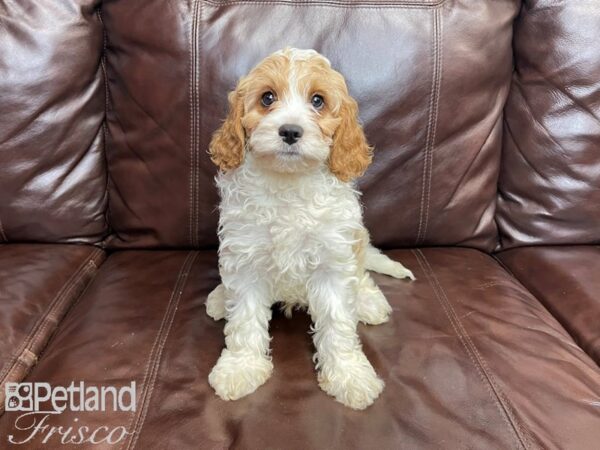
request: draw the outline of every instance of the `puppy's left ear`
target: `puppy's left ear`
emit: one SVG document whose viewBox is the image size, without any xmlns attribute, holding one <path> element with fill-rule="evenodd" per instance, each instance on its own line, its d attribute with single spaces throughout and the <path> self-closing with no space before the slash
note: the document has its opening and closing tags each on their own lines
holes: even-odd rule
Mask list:
<svg viewBox="0 0 600 450">
<path fill-rule="evenodd" d="M 244 157 L 244 150 L 246 137 L 244 128 L 242 124 L 243 108 L 243 103 L 239 89 L 235 90 L 228 95 L 229 106 L 229 110 L 227 118 L 220 128 L 213 135 L 209 147 L 209 151 L 211 159 L 221 170 L 226 171 L 234 169 L 238 167 L 242 164 Z"/>
<path fill-rule="evenodd" d="M 358 119 L 358 106 L 355 100 L 347 94 L 342 102 L 339 113 L 341 121 L 333 136 L 333 142 L 329 158 L 329 167 L 332 173 L 338 177 L 341 181 L 350 181 L 362 175 L 370 164 L 372 160 L 372 149 L 367 142 L 362 128 Z"/>
</svg>

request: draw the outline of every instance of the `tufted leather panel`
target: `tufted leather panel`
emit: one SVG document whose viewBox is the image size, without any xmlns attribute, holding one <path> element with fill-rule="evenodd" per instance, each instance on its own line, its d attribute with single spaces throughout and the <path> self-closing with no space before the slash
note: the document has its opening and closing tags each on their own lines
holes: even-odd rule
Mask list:
<svg viewBox="0 0 600 450">
<path fill-rule="evenodd" d="M 600 3 L 596 0 L 583 0 L 558 2 L 551 0 L 527 0 L 515 25 L 515 71 L 511 90 L 505 111 L 505 136 L 499 189 L 497 221 L 500 229 L 503 249 L 525 245 L 550 244 L 590 244 L 600 242 L 600 129 L 600 21 Z"/>
<path fill-rule="evenodd" d="M 497 232 L 493 221 L 502 132 L 501 115 L 510 80 L 512 22 L 518 11 L 519 1 L 421 0 L 397 1 L 202 1 L 116 0 L 103 4 L 103 15 L 108 37 L 106 54 L 110 95 L 107 154 L 112 183 L 110 189 L 111 216 L 115 234 L 108 244 L 117 247 L 216 247 L 217 197 L 213 179 L 216 170 L 206 154 L 210 136 L 226 115 L 226 95 L 238 79 L 266 55 L 286 45 L 316 49 L 325 54 L 347 78 L 351 93 L 358 99 L 367 135 L 376 150 L 374 164 L 360 181 L 366 211 L 365 219 L 376 243 L 385 247 L 456 244 L 491 250 L 496 246 Z"/>
<path fill-rule="evenodd" d="M 100 60 L 103 44 L 102 26 L 97 15 L 100 0 L 2 0 L 0 4 L 0 243 L 26 241 L 99 243 L 107 233 L 106 214 L 107 203 L 106 188 L 107 177 L 104 152 L 103 122 L 105 107 L 105 89 Z"/>
<path fill-rule="evenodd" d="M 389 324 L 359 327 L 365 352 L 387 384 L 382 396 L 367 411 L 355 412 L 335 402 L 318 388 L 313 367 L 308 317 L 299 311 L 289 320 L 277 313 L 271 323 L 274 370 L 272 378 L 249 397 L 231 403 L 218 399 L 206 381 L 224 343 L 223 321 L 215 322 L 206 315 L 203 304 L 209 291 L 219 282 L 215 252 L 159 251 L 123 251 L 110 256 L 82 298 L 67 315 L 29 379 L 67 386 L 73 379 L 91 384 L 119 386 L 137 382 L 137 412 L 83 413 L 67 411 L 49 418 L 48 426 L 124 427 L 132 434 L 120 443 L 121 448 L 237 448 L 242 449 L 401 448 L 527 448 L 596 450 L 600 417 L 596 404 L 600 390 L 600 368 L 574 344 L 573 340 L 539 302 L 487 255 L 474 250 L 441 248 L 410 251 L 394 251 L 389 254 L 412 268 L 418 280 L 413 283 L 377 275 L 376 279 L 395 309 Z M 0 436 L 13 435 L 15 439 L 24 439 L 31 432 L 15 430 L 14 422 L 18 414 L 6 413 L 0 420 Z M 63 448 L 58 435 L 52 436 L 44 448 Z"/>
</svg>

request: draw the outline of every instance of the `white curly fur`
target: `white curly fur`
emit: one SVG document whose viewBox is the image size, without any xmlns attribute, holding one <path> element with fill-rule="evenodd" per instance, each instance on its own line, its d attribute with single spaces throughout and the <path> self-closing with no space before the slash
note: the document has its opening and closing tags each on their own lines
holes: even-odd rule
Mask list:
<svg viewBox="0 0 600 450">
<path fill-rule="evenodd" d="M 357 331 L 357 321 L 379 325 L 389 319 L 391 307 L 366 270 L 373 270 L 399 278 L 414 278 L 410 271 L 370 246 L 367 231 L 363 225 L 359 193 L 350 182 L 340 181 L 323 163 L 311 170 L 278 172 L 262 166 L 252 150 L 248 148 L 242 165 L 234 170 L 219 173 L 216 179 L 221 196 L 219 236 L 220 240 L 219 261 L 222 283 L 211 292 L 206 303 L 207 313 L 216 320 L 225 319 L 225 348 L 209 376 L 209 382 L 219 396 L 226 400 L 235 400 L 253 392 L 269 378 L 273 369 L 269 346 L 270 338 L 268 330 L 272 305 L 279 301 L 288 316 L 294 307 L 306 307 L 313 321 L 312 331 L 316 353 L 314 358 L 321 388 L 340 402 L 354 409 L 365 409 L 382 393 L 384 385 L 363 353 Z M 314 135 L 305 138 L 317 142 L 322 137 Z M 255 135 L 253 146 L 262 145 Z M 291 118 L 288 113 L 284 119 L 289 122 Z"/>
</svg>

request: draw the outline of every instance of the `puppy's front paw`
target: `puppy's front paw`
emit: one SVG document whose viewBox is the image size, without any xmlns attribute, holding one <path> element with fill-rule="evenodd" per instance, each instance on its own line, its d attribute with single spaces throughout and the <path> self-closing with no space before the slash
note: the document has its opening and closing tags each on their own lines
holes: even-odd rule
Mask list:
<svg viewBox="0 0 600 450">
<path fill-rule="evenodd" d="M 395 262 L 390 275 L 394 277 L 395 278 L 402 279 L 407 278 L 413 281 L 417 280 L 412 272 L 412 271 L 403 266 L 400 262 Z"/>
<path fill-rule="evenodd" d="M 219 284 L 208 296 L 206 302 L 206 311 L 208 315 L 216 321 L 223 319 L 225 316 L 226 311 L 225 306 L 225 302 L 226 298 L 225 293 L 225 288 L 223 284 Z"/>
<path fill-rule="evenodd" d="M 236 354 L 224 349 L 217 363 L 209 375 L 209 383 L 219 397 L 225 400 L 236 400 L 245 396 L 253 392 L 260 386 L 265 383 L 272 373 L 273 367 L 272 363 L 268 357 L 245 354 Z"/>
<path fill-rule="evenodd" d="M 327 393 L 343 404 L 353 409 L 362 410 L 371 405 L 378 397 L 384 389 L 384 382 L 378 377 L 373 368 L 362 352 L 358 352 L 351 359 L 345 360 L 340 364 L 330 367 L 323 365 L 318 376 L 319 386 Z"/>
</svg>

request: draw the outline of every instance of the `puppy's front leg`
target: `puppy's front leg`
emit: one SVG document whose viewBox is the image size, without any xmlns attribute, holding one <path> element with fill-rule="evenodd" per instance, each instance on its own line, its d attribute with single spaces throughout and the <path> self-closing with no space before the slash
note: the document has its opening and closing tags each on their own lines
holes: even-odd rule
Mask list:
<svg viewBox="0 0 600 450">
<path fill-rule="evenodd" d="M 313 339 L 317 352 L 315 356 L 319 383 L 322 389 L 341 403 L 354 409 L 364 409 L 374 402 L 384 388 L 384 383 L 377 375 L 362 350 L 360 341 L 357 333 L 356 290 L 355 282 L 348 275 L 325 270 L 317 272 L 312 276 L 308 286 L 309 311 L 314 323 L 314 332 Z"/>
<path fill-rule="evenodd" d="M 226 302 L 226 315 L 227 323 L 224 327 L 226 347 L 222 352 L 217 363 L 209 375 L 209 383 L 220 397 L 225 400 L 236 400 L 253 392 L 270 377 L 273 367 L 269 353 L 269 340 L 268 327 L 271 316 L 270 302 L 266 288 L 259 283 L 251 283 L 242 291 L 231 290 L 231 298 L 227 297 Z"/>
</svg>

